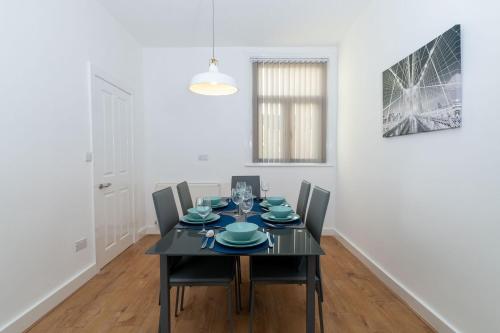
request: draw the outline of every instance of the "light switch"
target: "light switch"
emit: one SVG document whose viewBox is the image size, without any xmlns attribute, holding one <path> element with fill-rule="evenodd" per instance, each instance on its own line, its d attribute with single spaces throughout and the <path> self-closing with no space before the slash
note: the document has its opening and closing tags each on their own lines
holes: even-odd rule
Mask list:
<svg viewBox="0 0 500 333">
<path fill-rule="evenodd" d="M 81 251 L 81 250 L 86 248 L 87 246 L 87 239 L 85 238 L 82 239 L 75 242 L 75 252 Z"/>
<path fill-rule="evenodd" d="M 198 160 L 201 161 L 208 161 L 209 157 L 207 154 L 200 154 L 202 155 L 198 155 Z"/>
<path fill-rule="evenodd" d="M 85 161 L 88 162 L 92 162 L 93 156 L 92 152 L 86 152 Z"/>
</svg>

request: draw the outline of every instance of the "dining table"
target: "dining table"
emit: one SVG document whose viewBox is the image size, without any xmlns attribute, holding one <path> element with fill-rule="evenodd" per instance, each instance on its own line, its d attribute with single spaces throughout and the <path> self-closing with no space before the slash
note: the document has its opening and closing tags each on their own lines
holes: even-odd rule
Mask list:
<svg viewBox="0 0 500 333">
<path fill-rule="evenodd" d="M 315 332 L 315 291 L 317 258 L 325 253 L 300 219 L 294 223 L 284 224 L 267 223 L 260 215 L 267 211 L 261 204 L 261 200 L 255 199 L 252 209 L 246 216 L 235 216 L 238 207 L 228 198 L 227 202 L 227 206 L 213 211 L 221 217 L 213 223 L 206 224 L 206 229 L 216 231 L 222 229 L 227 225 L 239 220 L 244 220 L 257 224 L 262 231 L 269 232 L 273 242 L 272 246 L 266 242 L 265 246 L 246 249 L 240 249 L 227 248 L 216 242 L 211 246 L 200 247 L 205 237 L 199 234 L 200 227 L 187 224 L 181 221 L 152 247 L 147 250 L 146 254 L 160 256 L 160 312 L 158 333 L 171 333 L 171 314 L 169 276 L 169 258 L 179 256 L 255 256 L 272 257 L 301 256 L 305 258 L 307 279 L 306 284 L 306 323 L 305 332 L 310 333 Z"/>
</svg>

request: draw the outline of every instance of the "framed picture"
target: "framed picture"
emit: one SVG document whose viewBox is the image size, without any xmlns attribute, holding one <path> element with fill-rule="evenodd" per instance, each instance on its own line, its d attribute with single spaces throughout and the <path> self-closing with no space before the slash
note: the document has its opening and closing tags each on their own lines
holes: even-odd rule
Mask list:
<svg viewBox="0 0 500 333">
<path fill-rule="evenodd" d="M 460 25 L 456 25 L 427 44 L 403 59 L 383 72 L 383 137 L 389 137 L 461 127 L 462 95 L 461 58 L 461 44 Z"/>
</svg>

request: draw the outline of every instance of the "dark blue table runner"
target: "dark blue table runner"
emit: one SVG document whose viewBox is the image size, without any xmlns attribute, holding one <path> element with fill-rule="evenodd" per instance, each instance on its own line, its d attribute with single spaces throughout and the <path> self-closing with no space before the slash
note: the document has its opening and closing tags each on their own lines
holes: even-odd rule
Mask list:
<svg viewBox="0 0 500 333">
<path fill-rule="evenodd" d="M 205 228 L 208 230 L 216 228 L 222 228 L 236 221 L 233 211 L 239 209 L 231 200 L 227 206 L 219 209 L 214 209 L 214 213 L 218 213 L 221 217 L 216 221 L 205 224 Z M 225 246 L 216 242 L 210 250 L 221 253 L 238 255 L 242 255 L 252 253 L 256 253 L 268 249 L 269 245 L 268 241 L 255 246 L 254 247 L 240 248 Z M 259 204 L 260 200 L 255 200 L 251 212 L 246 220 L 248 222 L 254 223 L 261 228 L 274 229 L 262 219 L 260 215 L 265 212 Z M 276 229 L 289 228 L 300 228 L 305 226 L 300 219 L 290 223 L 271 223 Z M 176 228 L 198 230 L 202 230 L 202 225 L 195 225 L 187 223 L 181 221 Z M 207 250 L 212 241 L 210 239 L 207 245 Z M 206 238 L 202 237 L 202 241 Z"/>
</svg>

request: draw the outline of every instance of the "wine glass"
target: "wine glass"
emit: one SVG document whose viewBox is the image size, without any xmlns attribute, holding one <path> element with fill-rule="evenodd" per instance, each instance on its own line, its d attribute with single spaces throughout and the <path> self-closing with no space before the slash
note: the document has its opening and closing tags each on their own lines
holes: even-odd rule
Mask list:
<svg viewBox="0 0 500 333">
<path fill-rule="evenodd" d="M 198 214 L 202 217 L 203 221 L 202 226 L 203 224 L 203 229 L 198 233 L 203 235 L 207 232 L 205 228 L 206 217 L 211 213 L 212 209 L 211 205 L 211 201 L 207 198 L 197 198 L 195 207 Z"/>
<path fill-rule="evenodd" d="M 264 193 L 264 199 L 267 199 L 267 193 L 270 189 L 270 183 L 266 181 L 262 181 L 261 184 L 261 189 Z"/>
<path fill-rule="evenodd" d="M 246 182 L 240 181 L 237 182 L 235 187 L 238 192 L 241 192 L 245 190 L 246 188 Z"/>
<path fill-rule="evenodd" d="M 251 185 L 246 185 L 245 190 L 245 194 L 249 194 L 253 199 L 252 187 Z"/>
<path fill-rule="evenodd" d="M 252 194 L 250 193 L 252 192 L 245 192 L 243 196 L 243 199 L 240 205 L 242 210 L 245 215 L 245 222 L 247 219 L 247 215 L 251 210 L 252 208 L 254 203 Z"/>
<path fill-rule="evenodd" d="M 233 188 L 231 192 L 231 198 L 234 204 L 238 207 L 238 211 L 236 212 L 235 213 L 236 216 L 240 216 L 239 211 L 240 207 L 239 206 L 242 200 L 242 192 L 235 188 Z"/>
</svg>

